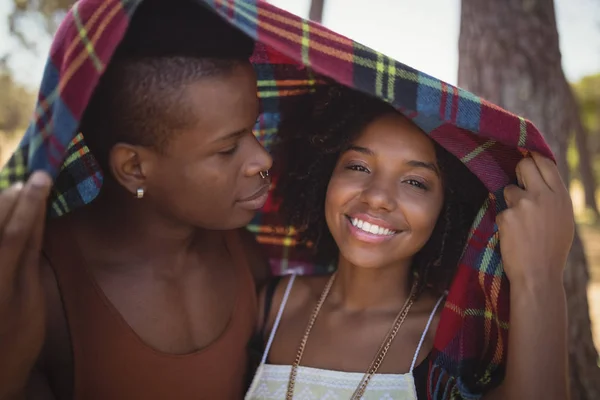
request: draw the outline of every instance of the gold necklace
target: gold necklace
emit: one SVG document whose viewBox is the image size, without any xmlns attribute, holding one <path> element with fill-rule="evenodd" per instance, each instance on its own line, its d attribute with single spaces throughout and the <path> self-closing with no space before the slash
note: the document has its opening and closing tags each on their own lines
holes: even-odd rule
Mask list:
<svg viewBox="0 0 600 400">
<path fill-rule="evenodd" d="M 397 316 L 392 327 L 386 336 L 370 366 L 350 400 L 360 399 L 363 395 L 370 380 L 378 370 L 384 359 L 393 341 L 405 319 L 417 295 L 417 282 L 415 279 L 409 295 Z M 304 335 L 300 343 L 296 357 L 291 369 L 287 391 L 286 400 L 292 400 L 298 368 L 303 355 L 308 338 L 323 304 L 329 293 L 336 276 L 335 272 L 327 283 L 312 313 Z"/>
</svg>

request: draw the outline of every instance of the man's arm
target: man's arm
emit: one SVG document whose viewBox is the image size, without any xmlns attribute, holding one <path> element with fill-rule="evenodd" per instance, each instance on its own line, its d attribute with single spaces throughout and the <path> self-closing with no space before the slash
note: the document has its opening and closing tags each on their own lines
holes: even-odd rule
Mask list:
<svg viewBox="0 0 600 400">
<path fill-rule="evenodd" d="M 44 173 L 33 173 L 26 184 L 18 184 L 0 193 L 0 400 L 22 397 L 30 374 L 38 358 L 44 341 L 45 331 L 45 312 L 44 291 L 41 283 L 39 267 L 45 220 L 46 202 L 52 182 L 50 177 Z"/>
</svg>

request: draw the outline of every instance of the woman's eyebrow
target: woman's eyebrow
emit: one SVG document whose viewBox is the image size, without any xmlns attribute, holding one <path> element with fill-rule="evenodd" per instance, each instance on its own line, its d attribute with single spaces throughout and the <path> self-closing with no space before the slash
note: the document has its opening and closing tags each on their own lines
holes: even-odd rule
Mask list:
<svg viewBox="0 0 600 400">
<path fill-rule="evenodd" d="M 423 168 L 433 171 L 439 178 L 440 174 L 439 169 L 435 163 L 417 160 L 410 160 L 405 163 L 408 165 L 417 168 Z M 354 151 L 370 156 L 374 156 L 375 154 L 371 149 L 361 146 L 351 145 L 344 151 Z"/>
<path fill-rule="evenodd" d="M 353 145 L 350 145 L 345 151 L 345 152 L 350 151 L 354 151 L 370 156 L 374 156 L 374 152 L 371 150 L 365 147 Z"/>
<path fill-rule="evenodd" d="M 438 168 L 436 164 L 430 162 L 426 162 L 417 160 L 411 160 L 406 163 L 409 165 L 418 168 L 423 168 L 428 169 L 432 171 L 439 177 L 440 173 Z"/>
</svg>

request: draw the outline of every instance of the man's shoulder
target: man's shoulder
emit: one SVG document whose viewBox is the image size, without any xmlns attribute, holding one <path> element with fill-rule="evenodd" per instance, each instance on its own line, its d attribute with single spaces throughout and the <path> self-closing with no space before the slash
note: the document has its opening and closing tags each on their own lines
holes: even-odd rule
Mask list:
<svg viewBox="0 0 600 400">
<path fill-rule="evenodd" d="M 254 234 L 245 228 L 241 228 L 237 230 L 243 250 L 251 270 L 257 288 L 261 288 L 272 275 L 269 262 L 264 250 L 259 243 L 258 243 Z"/>
</svg>

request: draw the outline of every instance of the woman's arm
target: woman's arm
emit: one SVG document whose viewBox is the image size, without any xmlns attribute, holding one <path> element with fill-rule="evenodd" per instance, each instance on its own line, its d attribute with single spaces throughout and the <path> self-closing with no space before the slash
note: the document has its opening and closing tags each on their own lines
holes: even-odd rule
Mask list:
<svg viewBox="0 0 600 400">
<path fill-rule="evenodd" d="M 510 282 L 510 327 L 505 380 L 496 390 L 484 396 L 484 400 L 505 399 L 569 399 L 566 302 L 563 281 L 563 271 L 574 234 L 574 223 L 571 199 L 555 164 L 550 160 L 536 154 L 520 162 L 517 168 L 517 177 L 522 188 L 514 186 L 507 187 L 505 193 L 508 209 L 501 213 L 497 219 L 500 236 L 500 244 L 504 269 Z"/>
<path fill-rule="evenodd" d="M 565 400 L 569 398 L 567 346 L 566 326 L 567 322 L 565 294 L 561 281 L 541 278 L 537 285 L 516 287 L 511 285 L 511 297 L 510 301 L 511 311 L 506 377 L 499 388 L 485 396 L 483 400 L 526 399 L 550 399 Z"/>
</svg>

